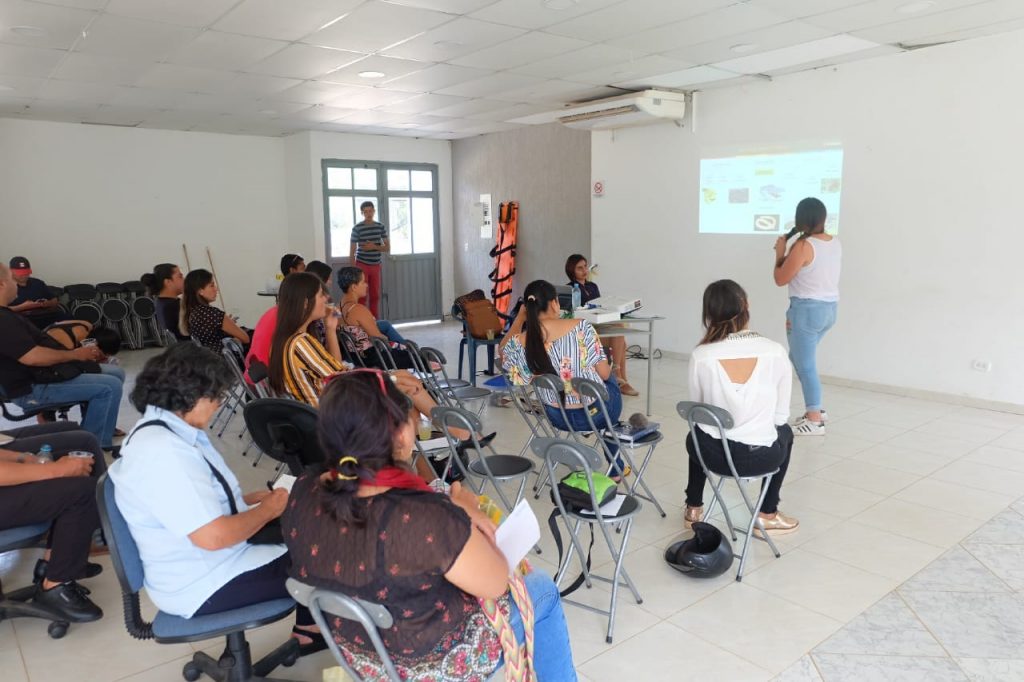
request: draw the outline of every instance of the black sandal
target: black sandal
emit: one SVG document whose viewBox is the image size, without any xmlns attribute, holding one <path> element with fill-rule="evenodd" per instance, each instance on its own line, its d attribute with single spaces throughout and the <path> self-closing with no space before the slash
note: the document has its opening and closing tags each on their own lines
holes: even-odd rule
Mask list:
<svg viewBox="0 0 1024 682">
<path fill-rule="evenodd" d="M 301 637 L 305 637 L 311 640 L 308 644 L 299 644 L 299 656 L 307 656 L 329 648 L 323 634 L 319 632 L 314 632 L 302 629 L 297 626 L 293 626 L 292 633 Z"/>
</svg>

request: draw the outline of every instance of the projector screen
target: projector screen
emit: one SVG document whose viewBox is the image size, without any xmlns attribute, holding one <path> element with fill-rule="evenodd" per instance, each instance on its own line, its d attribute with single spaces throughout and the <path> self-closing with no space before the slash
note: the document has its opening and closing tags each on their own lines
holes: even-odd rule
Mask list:
<svg viewBox="0 0 1024 682">
<path fill-rule="evenodd" d="M 818 197 L 826 206 L 828 213 L 826 229 L 830 234 L 837 234 L 839 226 L 843 152 L 840 147 L 788 153 L 745 155 L 721 158 L 705 158 L 700 161 L 699 231 L 703 233 L 726 234 L 785 234 L 793 225 L 793 217 L 797 203 L 807 197 Z"/>
</svg>

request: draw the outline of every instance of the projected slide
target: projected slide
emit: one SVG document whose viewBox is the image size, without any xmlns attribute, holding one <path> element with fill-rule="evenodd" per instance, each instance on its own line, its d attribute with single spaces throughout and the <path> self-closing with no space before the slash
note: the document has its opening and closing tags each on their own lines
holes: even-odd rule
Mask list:
<svg viewBox="0 0 1024 682">
<path fill-rule="evenodd" d="M 781 154 L 740 156 L 702 159 L 700 165 L 699 232 L 704 233 L 729 234 L 785 234 L 793 225 L 793 216 L 797 202 L 806 197 L 816 197 L 823 201 L 829 211 L 825 230 L 836 235 L 839 227 L 843 153 L 841 147 Z"/>
</svg>

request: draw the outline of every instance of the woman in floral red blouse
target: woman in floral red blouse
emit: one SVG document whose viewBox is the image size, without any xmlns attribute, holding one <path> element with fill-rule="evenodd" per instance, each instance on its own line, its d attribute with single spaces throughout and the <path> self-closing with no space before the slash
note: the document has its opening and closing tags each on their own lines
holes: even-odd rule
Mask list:
<svg viewBox="0 0 1024 682">
<path fill-rule="evenodd" d="M 508 572 L 506 560 L 494 544 L 494 525 L 479 509 L 474 493 L 454 483 L 450 495 L 436 492 L 412 472 L 410 462 L 416 431 L 410 412 L 410 403 L 384 372 L 361 369 L 340 375 L 328 384 L 320 400 L 319 438 L 327 456 L 325 472 L 309 472 L 296 482 L 281 523 L 293 562 L 291 572 L 297 580 L 385 605 L 394 618 L 394 626 L 380 634 L 404 680 L 468 682 L 488 679 L 501 663 L 503 649 L 478 600 L 496 598 L 521 643 L 525 638 L 519 610 L 507 594 Z M 540 681 L 576 680 L 564 615 L 556 586 L 548 575 L 535 570 L 525 578 L 534 609 L 534 667 Z M 357 672 L 366 679 L 386 678 L 361 625 L 337 618 L 330 620 L 332 634 Z"/>
</svg>

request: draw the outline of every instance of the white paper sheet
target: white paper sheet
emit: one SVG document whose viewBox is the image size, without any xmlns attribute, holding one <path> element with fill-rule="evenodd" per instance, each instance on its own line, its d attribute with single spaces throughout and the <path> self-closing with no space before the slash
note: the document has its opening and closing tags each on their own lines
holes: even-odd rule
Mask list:
<svg viewBox="0 0 1024 682">
<path fill-rule="evenodd" d="M 281 474 L 277 480 L 272 485 L 273 488 L 284 488 L 290 493 L 294 484 L 297 479 L 296 477 L 288 474 Z"/>
<path fill-rule="evenodd" d="M 538 521 L 531 508 L 523 499 L 505 519 L 498 528 L 496 532 L 497 545 L 507 560 L 510 572 L 514 569 L 540 539 L 540 530 Z"/>
<path fill-rule="evenodd" d="M 600 510 L 603 516 L 615 516 L 619 511 L 627 495 L 619 493 L 613 499 L 600 506 Z M 579 514 L 586 515 L 596 516 L 595 512 L 588 510 L 582 510 Z"/>
</svg>

